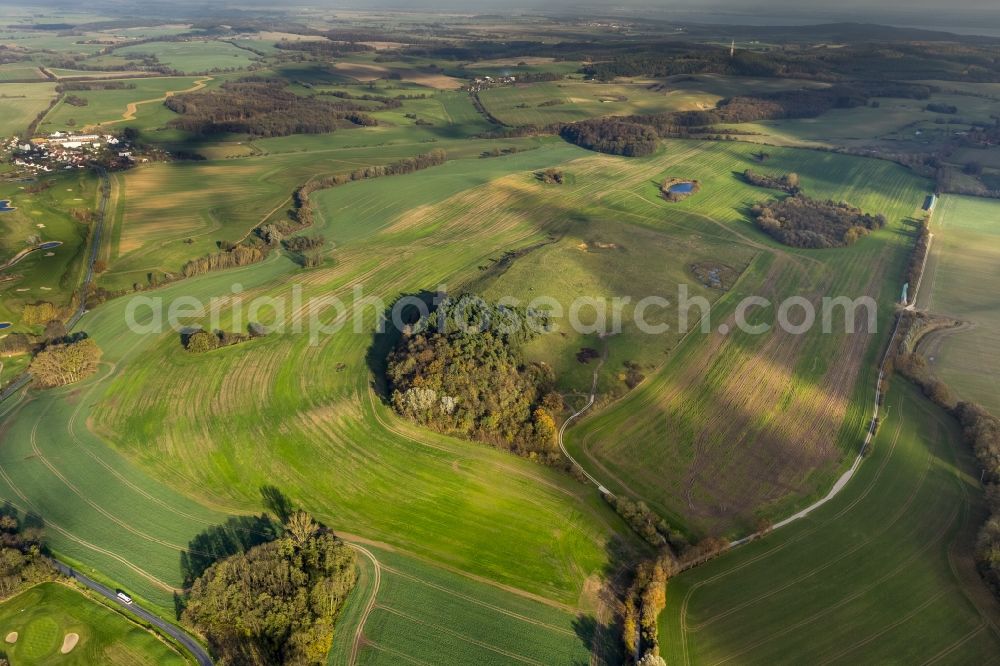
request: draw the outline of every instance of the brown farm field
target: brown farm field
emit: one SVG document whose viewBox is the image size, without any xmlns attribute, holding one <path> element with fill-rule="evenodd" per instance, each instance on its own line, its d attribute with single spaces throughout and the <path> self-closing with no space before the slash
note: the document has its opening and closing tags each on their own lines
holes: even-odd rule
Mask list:
<svg viewBox="0 0 1000 666">
<path fill-rule="evenodd" d="M 912 241 L 912 221 L 928 186 L 902 169 L 886 163 L 839 157 L 810 151 L 775 150 L 774 170 L 799 172 L 807 193 L 854 202 L 866 209 L 885 213 L 891 225 L 850 248 L 823 251 L 793 250 L 760 240 L 743 218 L 749 200 L 767 196 L 767 192 L 743 186 L 733 175 L 749 166 L 750 147 L 715 145 L 688 162 L 671 168 L 669 174 L 699 179 L 702 193 L 664 210 L 664 219 L 728 232 L 733 241 L 756 251 L 759 256 L 730 293 L 712 308 L 707 333 L 694 326 L 663 366 L 633 392 L 597 412 L 567 433 L 567 445 L 614 491 L 637 495 L 695 535 L 743 536 L 761 518 L 780 518 L 825 492 L 843 464 L 857 453 L 871 396 L 874 361 L 897 295 L 906 249 Z M 878 326 L 874 332 L 856 325 L 857 334 L 844 334 L 843 311 L 829 318 L 830 334 L 817 325 L 801 335 L 775 326 L 775 305 L 794 295 L 810 302 L 820 315 L 824 295 L 876 298 Z M 772 326 L 764 335 L 746 332 L 734 325 L 737 304 L 750 296 L 767 298 L 771 306 L 747 308 L 747 323 Z"/>
<path fill-rule="evenodd" d="M 427 72 L 416 69 L 396 67 L 388 67 L 372 63 L 356 62 L 338 62 L 333 67 L 336 72 L 345 76 L 361 82 L 367 82 L 395 76 L 405 81 L 440 90 L 457 90 L 465 84 L 462 80 L 444 74 L 433 72 Z"/>
</svg>

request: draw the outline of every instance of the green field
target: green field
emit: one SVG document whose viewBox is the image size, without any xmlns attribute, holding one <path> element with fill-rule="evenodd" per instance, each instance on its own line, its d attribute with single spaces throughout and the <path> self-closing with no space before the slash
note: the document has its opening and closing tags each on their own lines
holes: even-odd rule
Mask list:
<svg viewBox="0 0 1000 666">
<path fill-rule="evenodd" d="M 621 211 L 658 218 L 661 228 L 680 227 L 718 236 L 759 255 L 745 276 L 711 311 L 711 331 L 705 335 L 692 319 L 690 333 L 657 371 L 635 391 L 567 432 L 567 443 L 589 469 L 615 491 L 628 489 L 698 537 L 708 534 L 739 536 L 751 530 L 758 517 L 780 518 L 822 494 L 857 448 L 864 427 L 877 347 L 871 342 L 883 339 L 912 236 L 912 223 L 929 185 L 893 164 L 807 151 L 772 148 L 767 170 L 777 173 L 798 172 L 808 195 L 849 201 L 865 210 L 884 213 L 891 225 L 851 247 L 824 251 L 793 250 L 776 245 L 750 226 L 745 211 L 754 202 L 773 197 L 772 191 L 747 186 L 737 174 L 754 167 L 753 150 L 748 144 L 697 143 L 698 148 L 657 177 L 695 178 L 702 182 L 701 193 L 672 205 L 660 199 L 654 180 L 612 196 Z M 818 324 L 802 336 L 776 329 L 764 336 L 734 330 L 733 309 L 744 296 L 764 296 L 775 304 L 792 295 L 805 296 L 821 314 L 821 296 L 874 297 L 878 304 L 878 334 L 843 334 L 843 318 L 831 321 L 833 334 L 824 334 Z M 749 323 L 774 323 L 775 307 L 754 310 Z M 667 155 L 692 144 L 668 142 Z"/>
<path fill-rule="evenodd" d="M 150 164 L 116 176 L 116 203 L 108 237 L 110 270 L 100 280 L 110 288 L 130 288 L 135 281 L 144 284 L 149 273 L 177 273 L 187 260 L 216 251 L 219 239 L 236 240 L 273 215 L 284 215 L 290 204 L 292 191 L 312 177 L 353 171 L 362 166 L 387 163 L 442 147 L 456 158 L 475 157 L 494 146 L 520 145 L 537 148 L 539 140 L 529 139 L 500 142 L 467 140 L 447 143 L 400 141 L 379 145 L 378 128 L 304 137 L 296 136 L 252 142 L 257 153 L 246 158 Z M 469 171 L 451 184 L 438 179 L 451 193 L 471 182 L 485 182 L 476 172 L 494 173 L 549 166 L 551 158 L 527 151 L 508 160 L 466 160 L 472 167 L 445 168 L 448 175 Z M 374 186 L 380 206 L 392 206 L 401 211 L 413 201 L 385 197 L 385 193 L 408 187 L 407 181 L 391 178 Z M 340 242 L 352 233 L 341 224 L 329 231 L 330 239 Z M 316 193 L 322 210 L 327 193 Z M 222 151 L 237 145 L 233 142 L 212 149 Z M 546 142 L 572 152 L 562 142 Z M 350 226 L 365 223 L 363 218 L 349 221 Z M 370 142 L 376 143 L 376 149 L 362 147 Z M 433 189 L 419 196 L 435 196 Z M 214 184 L 210 189 L 203 186 L 207 182 Z"/>
<path fill-rule="evenodd" d="M 27 246 L 28 239 L 36 236 L 41 242 L 60 241 L 62 245 L 47 251 L 33 252 L 18 263 L 0 273 L 0 321 L 18 322 L 25 303 L 43 300 L 62 306 L 67 304 L 80 279 L 88 227 L 71 216 L 72 210 L 91 210 L 97 203 L 97 177 L 88 170 L 78 170 L 68 174 L 56 174 L 43 179 L 52 186 L 37 193 L 27 193 L 24 185 L 13 182 L 0 182 L 0 199 L 9 199 L 16 211 L 0 213 L 0 265 L 4 264 Z"/>
<path fill-rule="evenodd" d="M 900 379 L 890 389 L 887 414 L 870 454 L 841 495 L 806 518 L 670 580 L 667 588 L 668 604 L 660 619 L 660 642 L 668 664 L 769 664 L 786 662 L 792 654 L 796 663 L 916 663 L 991 664 L 1000 662 L 1000 626 L 996 606 L 975 570 L 970 551 L 984 512 L 978 469 L 952 421 Z"/>
<path fill-rule="evenodd" d="M 907 150 L 926 151 L 928 146 L 937 145 L 952 138 L 955 132 L 967 130 L 971 123 L 990 124 L 997 103 L 993 99 L 963 95 L 938 93 L 924 100 L 889 98 L 877 98 L 878 107 L 868 106 L 846 109 L 833 109 L 818 117 L 767 121 L 726 126 L 752 133 L 746 140 L 782 145 L 831 146 L 847 146 L 865 149 L 876 145 L 887 150 Z M 929 102 L 954 106 L 959 110 L 955 115 L 934 113 L 925 109 Z M 971 151 L 977 155 L 986 151 Z"/>
<path fill-rule="evenodd" d="M 568 79 L 555 82 L 534 83 L 488 89 L 480 92 L 480 98 L 488 110 L 505 124 L 514 126 L 531 124 L 541 126 L 553 123 L 577 121 L 598 116 L 623 115 L 647 115 L 672 111 L 700 110 L 714 108 L 717 102 L 725 97 L 752 91 L 765 92 L 820 84 L 804 84 L 800 81 L 703 75 L 696 77 L 675 77 L 662 81 L 606 83 Z"/>
<path fill-rule="evenodd" d="M 19 62 L 0 64 L 0 82 L 16 80 L 32 81 L 36 80 L 40 82 L 45 81 L 45 77 L 41 74 L 36 63 L 29 61 L 19 61 Z"/>
<path fill-rule="evenodd" d="M 191 663 L 174 649 L 118 612 L 65 585 L 58 583 L 42 583 L 0 604 L 0 637 L 8 637 L 11 632 L 18 632 L 16 643 L 0 642 L 0 647 L 13 665 L 58 664 L 89 666 L 95 664 L 106 664 L 110 666 L 140 666 L 181 665 Z M 78 634 L 80 640 L 68 654 L 61 654 L 64 636 L 70 633 Z"/>
<path fill-rule="evenodd" d="M 366 545 L 365 550 L 378 560 L 378 587 L 374 606 L 361 627 L 363 638 L 357 660 L 359 664 L 387 664 L 413 660 L 423 663 L 454 663 L 507 664 L 516 662 L 562 664 L 587 662 L 595 629 L 588 620 L 569 608 L 544 603 L 540 600 L 513 594 L 490 585 L 384 549 Z M 333 666 L 349 665 L 351 652 L 362 610 L 374 589 L 362 582 L 352 595 L 351 602 L 339 623 L 329 663 Z M 362 567 L 374 576 L 372 564 L 367 556 L 361 556 Z"/>
<path fill-rule="evenodd" d="M 161 126 L 175 114 L 161 104 L 165 96 L 195 88 L 204 84 L 204 79 L 192 77 L 158 77 L 130 79 L 124 83 L 135 87 L 129 89 L 109 90 L 73 91 L 69 93 L 88 102 L 86 106 L 74 106 L 62 100 L 53 108 L 39 128 L 39 132 L 48 133 L 69 128 L 88 128 L 99 125 L 105 126 L 108 131 L 119 131 L 121 126 L 125 124 L 143 129 Z M 129 108 L 134 103 L 136 108 Z"/>
<path fill-rule="evenodd" d="M 0 137 L 6 138 L 14 134 L 24 134 L 30 124 L 38 114 L 46 109 L 55 95 L 55 84 L 44 82 L 39 83 L 0 83 Z"/>
<path fill-rule="evenodd" d="M 978 402 L 995 414 L 1000 413 L 1000 310 L 996 307 L 1000 282 L 1000 202 L 950 195 L 942 197 L 932 218 L 931 228 L 934 238 L 918 306 L 935 314 L 949 316 L 968 323 L 959 329 L 943 331 L 932 335 L 922 352 L 929 357 L 932 369 L 962 399 Z"/>
<path fill-rule="evenodd" d="M 243 69 L 252 63 L 256 56 L 248 51 L 223 41 L 209 40 L 196 40 L 181 42 L 154 42 L 125 46 L 114 50 L 114 55 L 125 56 L 140 54 L 152 54 L 162 64 L 180 72 L 189 73 L 202 73 L 219 70 Z"/>
</svg>

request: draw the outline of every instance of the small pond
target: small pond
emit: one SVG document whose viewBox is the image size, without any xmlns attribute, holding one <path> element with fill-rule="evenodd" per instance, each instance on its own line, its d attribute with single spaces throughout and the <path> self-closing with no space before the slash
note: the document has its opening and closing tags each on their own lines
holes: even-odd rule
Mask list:
<svg viewBox="0 0 1000 666">
<path fill-rule="evenodd" d="M 40 244 L 36 249 L 49 249 L 61 246 L 63 242 L 59 241 L 51 241 Z"/>
<path fill-rule="evenodd" d="M 681 194 L 691 194 L 694 190 L 694 182 L 681 182 L 670 185 L 667 192 Z"/>
<path fill-rule="evenodd" d="M 10 212 L 16 209 L 10 205 L 10 200 L 0 200 L 0 212 Z"/>
<path fill-rule="evenodd" d="M 11 327 L 13 323 L 9 322 L 0 322 L 0 330 L 3 330 Z"/>
</svg>

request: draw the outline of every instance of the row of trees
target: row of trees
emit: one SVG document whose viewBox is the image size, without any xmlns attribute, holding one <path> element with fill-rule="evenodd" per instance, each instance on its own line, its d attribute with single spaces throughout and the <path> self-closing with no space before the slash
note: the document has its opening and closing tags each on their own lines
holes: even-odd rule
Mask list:
<svg viewBox="0 0 1000 666">
<path fill-rule="evenodd" d="M 267 255 L 262 248 L 245 244 L 238 244 L 209 255 L 186 262 L 181 271 L 184 277 L 191 277 L 214 271 L 249 265 L 263 260 Z"/>
<path fill-rule="evenodd" d="M 301 666 L 325 664 L 332 642 L 336 622 L 358 575 L 354 552 L 331 531 L 302 511 L 288 515 L 281 538 L 253 546 L 212 565 L 192 584 L 181 619 L 203 632 L 221 666 Z"/>
<path fill-rule="evenodd" d="M 975 551 L 977 566 L 983 579 L 995 595 L 1000 599 L 1000 420 L 982 406 L 972 402 L 957 401 L 949 388 L 932 374 L 924 355 L 904 349 L 895 359 L 895 369 L 919 386 L 926 396 L 956 419 L 962 429 L 964 439 L 971 447 L 984 471 L 983 478 L 986 484 L 986 498 L 989 514 L 979 531 Z"/>
<path fill-rule="evenodd" d="M 522 363 L 520 346 L 535 335 L 535 317 L 532 313 L 485 303 L 482 299 L 468 295 L 444 300 L 433 314 L 421 320 L 404 334 L 398 345 L 389 355 L 386 374 L 390 384 L 392 406 L 401 415 L 441 432 L 459 435 L 489 443 L 499 448 L 548 462 L 560 461 L 555 417 L 563 408 L 561 396 L 553 390 L 554 377 L 549 366 Z"/>
<path fill-rule="evenodd" d="M 668 546 L 675 553 L 683 553 L 690 545 L 685 537 L 679 532 L 674 530 L 667 522 L 654 512 L 643 501 L 634 501 L 628 497 L 605 494 L 604 498 L 637 534 L 652 546 L 659 549 Z"/>
<path fill-rule="evenodd" d="M 931 234 L 929 227 L 929 217 L 925 217 L 921 222 L 916 241 L 907 267 L 906 280 L 910 286 L 911 292 L 919 284 L 923 268 L 925 264 L 930 245 Z"/>
<path fill-rule="evenodd" d="M 822 201 L 812 199 L 800 194 L 778 201 L 755 205 L 750 212 L 760 229 L 780 242 L 793 247 L 812 248 L 827 248 L 849 246 L 871 231 L 884 227 L 886 220 L 882 214 L 870 215 L 844 202 Z"/>
<path fill-rule="evenodd" d="M 261 337 L 266 334 L 262 326 L 252 322 L 248 327 L 248 333 L 241 333 L 218 330 L 214 331 L 198 330 L 184 336 L 182 341 L 186 350 L 193 353 L 203 353 L 224 347 L 236 345 L 250 340 L 255 337 Z"/>
<path fill-rule="evenodd" d="M 163 104 L 180 115 L 169 124 L 174 127 L 200 135 L 224 133 L 238 133 L 266 137 L 333 132 L 340 123 L 347 121 L 364 126 L 376 125 L 378 121 L 364 113 L 364 108 L 346 101 L 334 102 L 315 96 L 301 96 L 287 89 L 287 81 L 279 79 L 249 78 L 225 83 L 217 90 L 193 92 L 167 98 Z"/>
</svg>

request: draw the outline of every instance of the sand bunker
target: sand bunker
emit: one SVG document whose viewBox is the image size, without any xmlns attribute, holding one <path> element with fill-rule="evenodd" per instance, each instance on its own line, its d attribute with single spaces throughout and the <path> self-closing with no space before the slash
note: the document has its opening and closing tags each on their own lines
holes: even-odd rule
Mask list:
<svg viewBox="0 0 1000 666">
<path fill-rule="evenodd" d="M 67 633 L 64 637 L 63 643 L 60 649 L 61 654 L 68 654 L 75 648 L 79 641 L 79 635 L 76 633 Z"/>
<path fill-rule="evenodd" d="M 8 633 L 5 639 L 6 643 L 13 644 L 17 642 L 19 634 L 15 631 Z"/>
</svg>

